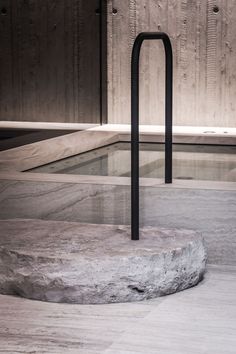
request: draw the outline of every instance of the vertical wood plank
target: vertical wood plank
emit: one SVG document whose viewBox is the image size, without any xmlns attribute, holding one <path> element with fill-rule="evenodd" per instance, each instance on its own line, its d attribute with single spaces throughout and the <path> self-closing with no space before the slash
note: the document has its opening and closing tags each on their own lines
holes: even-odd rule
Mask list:
<svg viewBox="0 0 236 354">
<path fill-rule="evenodd" d="M 165 55 L 163 43 L 160 41 L 145 41 L 143 45 L 140 58 L 140 110 L 141 124 L 164 124 L 164 108 L 165 76 Z M 139 17 L 139 27 L 141 31 L 166 31 L 168 22 L 168 19 L 166 15 L 167 11 L 168 2 L 164 0 L 159 0 L 158 2 L 145 0 L 147 1 L 140 3 L 139 10 L 140 8 Z M 141 22 L 145 19 L 144 23 Z"/>
<path fill-rule="evenodd" d="M 0 105 L 3 119 L 7 119 L 11 114 L 11 112 L 14 108 L 15 104 L 13 88 L 14 86 L 13 61 L 12 63 L 11 48 L 12 44 L 9 35 L 12 29 L 11 26 L 11 11 L 10 0 L 1 1 L 0 12 L 0 41 L 1 45 L 0 54 Z M 3 48 L 5 48 L 4 55 L 3 54 Z"/>
<path fill-rule="evenodd" d="M 99 8 L 99 0 L 94 0 L 92 1 L 83 1 L 79 4 L 78 23 L 78 74 L 79 90 L 78 94 L 79 115 L 79 119 L 83 119 L 84 122 L 99 123 L 100 121 L 100 111 L 99 107 L 100 103 L 100 78 L 99 45 L 99 15 L 96 15 L 95 10 Z"/>
<path fill-rule="evenodd" d="M 110 122 L 114 122 L 114 111 L 113 99 L 117 93 L 113 92 L 113 76 L 115 75 L 114 64 L 113 55 L 114 51 L 113 46 L 113 24 L 112 7 L 113 3 L 112 0 L 107 0 L 107 105 L 108 115 Z"/>
</svg>

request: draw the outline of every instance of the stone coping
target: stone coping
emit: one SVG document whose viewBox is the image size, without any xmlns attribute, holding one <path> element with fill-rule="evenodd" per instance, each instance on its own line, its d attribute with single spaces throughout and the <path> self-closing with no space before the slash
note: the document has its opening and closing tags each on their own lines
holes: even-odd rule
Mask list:
<svg viewBox="0 0 236 354">
<path fill-rule="evenodd" d="M 105 184 L 126 185 L 130 183 L 128 178 L 108 176 L 72 176 L 64 174 L 35 174 L 23 171 L 78 154 L 121 141 L 128 141 L 129 137 L 128 128 L 118 131 L 107 130 L 110 125 L 106 125 L 101 127 L 98 127 L 53 138 L 0 152 L 0 179 L 37 181 L 79 183 Z M 173 187 L 180 188 L 195 188 L 229 190 L 235 190 L 236 186 L 235 182 L 201 181 L 183 181 L 173 180 Z M 143 133 L 140 136 L 140 141 L 154 142 L 153 141 L 159 142 L 163 141 L 163 133 L 158 134 L 158 129 L 154 130 L 152 134 L 147 129 L 143 129 Z M 142 178 L 139 185 L 152 186 L 165 186 L 163 180 L 157 179 Z M 192 135 L 191 141 L 197 143 L 198 137 Z M 178 134 L 175 139 L 179 139 Z M 236 141 L 236 136 L 232 138 Z"/>
</svg>

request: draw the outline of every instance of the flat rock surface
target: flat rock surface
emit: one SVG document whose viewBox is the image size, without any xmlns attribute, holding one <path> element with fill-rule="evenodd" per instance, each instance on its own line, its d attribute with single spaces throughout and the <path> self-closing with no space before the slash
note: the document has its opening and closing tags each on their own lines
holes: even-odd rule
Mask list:
<svg viewBox="0 0 236 354">
<path fill-rule="evenodd" d="M 206 256 L 204 244 L 200 234 L 190 230 L 176 229 L 160 229 L 152 227 L 142 228 L 140 234 L 140 241 L 130 241 L 130 228 L 126 226 L 118 226 L 99 224 L 88 224 L 71 222 L 15 219 L 0 221 L 0 293 L 5 294 L 14 294 L 33 299 L 56 302 L 83 303 L 101 303 L 135 301 L 161 296 L 185 289 L 197 284 L 202 278 L 205 270 Z"/>
</svg>

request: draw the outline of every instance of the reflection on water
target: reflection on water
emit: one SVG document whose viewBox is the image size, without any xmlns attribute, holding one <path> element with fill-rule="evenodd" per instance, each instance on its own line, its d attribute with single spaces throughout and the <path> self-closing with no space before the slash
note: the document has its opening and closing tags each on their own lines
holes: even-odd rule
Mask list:
<svg viewBox="0 0 236 354">
<path fill-rule="evenodd" d="M 173 144 L 173 178 L 179 179 L 190 180 L 236 181 L 236 146 L 188 145 Z M 82 175 L 117 176 L 130 176 L 130 143 L 123 143 L 121 142 L 74 156 L 33 169 L 29 172 L 71 174 Z M 140 176 L 148 178 L 163 178 L 164 174 L 164 144 L 140 143 Z"/>
</svg>

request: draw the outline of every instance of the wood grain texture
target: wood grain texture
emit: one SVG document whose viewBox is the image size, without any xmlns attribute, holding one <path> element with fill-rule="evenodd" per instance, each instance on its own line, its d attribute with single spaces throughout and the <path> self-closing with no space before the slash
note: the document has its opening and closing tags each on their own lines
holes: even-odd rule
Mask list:
<svg viewBox="0 0 236 354">
<path fill-rule="evenodd" d="M 157 0 L 136 0 L 128 1 L 108 0 L 108 15 L 110 30 L 110 35 L 108 39 L 108 53 L 109 81 L 113 81 L 108 90 L 109 112 L 108 119 L 109 123 L 130 123 L 130 68 L 131 50 L 135 36 L 142 31 L 164 31 L 170 35 L 173 47 L 174 61 L 174 125 L 211 126 L 221 126 L 234 127 L 236 104 L 235 98 L 236 90 L 235 60 L 236 44 L 235 35 L 236 0 L 179 0 Z M 143 43 L 141 54 L 140 71 L 140 124 L 163 124 L 164 120 L 164 53 L 162 43 Z M 115 17 L 111 11 L 111 6 L 115 7 L 118 11 Z M 219 8 L 218 13 L 215 5 Z"/>
<path fill-rule="evenodd" d="M 94 12 L 99 6 L 99 0 L 75 0 L 71 1 L 61 0 L 40 1 L 34 0 L 5 0 L 0 3 L 7 10 L 6 15 L 0 15 L 0 39 L 1 43 L 0 60 L 0 120 L 23 121 L 100 123 L 100 98 L 99 23 L 100 16 Z"/>
</svg>

